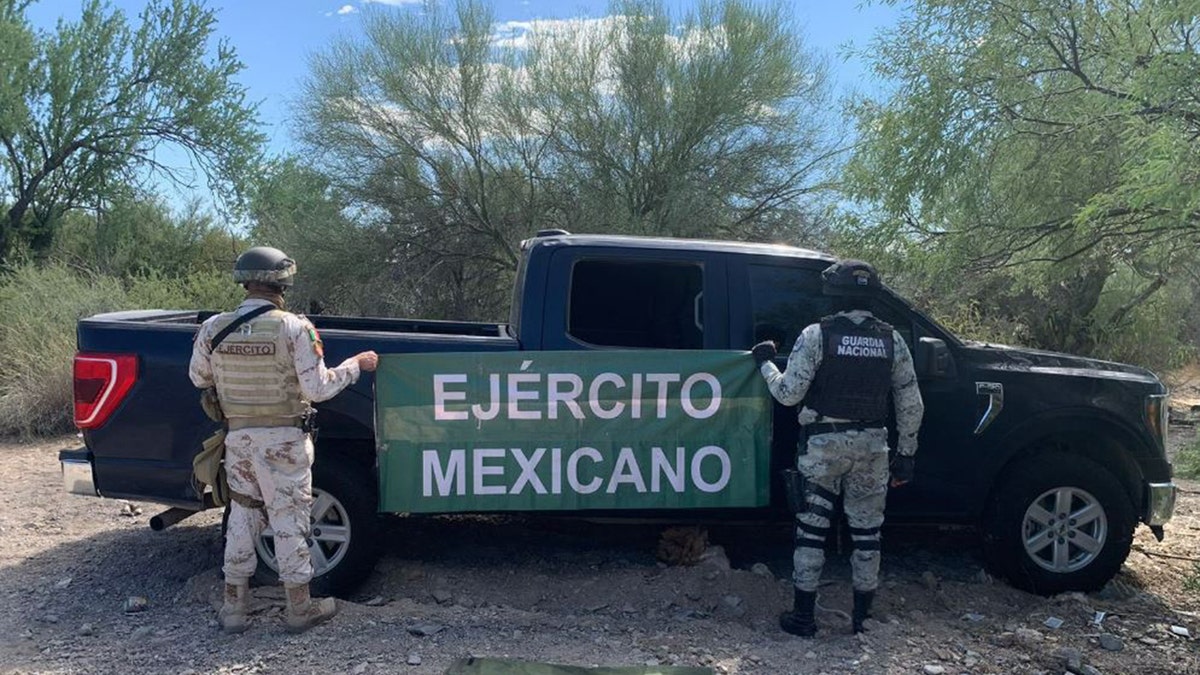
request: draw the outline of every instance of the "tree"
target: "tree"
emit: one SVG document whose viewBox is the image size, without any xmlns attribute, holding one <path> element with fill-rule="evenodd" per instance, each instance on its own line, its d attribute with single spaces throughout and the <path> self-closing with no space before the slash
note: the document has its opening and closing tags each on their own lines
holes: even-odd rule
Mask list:
<svg viewBox="0 0 1200 675">
<path fill-rule="evenodd" d="M 1200 101 L 1200 61 L 1196 49 L 1200 20 L 1194 0 L 917 0 L 909 17 L 878 38 L 872 49 L 875 71 L 897 84 L 888 101 L 861 101 L 856 110 L 862 144 L 847 168 L 848 193 L 866 207 L 867 234 L 879 250 L 910 258 L 905 272 L 942 285 L 942 290 L 968 296 L 988 313 L 1021 322 L 1029 338 L 1042 346 L 1093 352 L 1137 321 L 1144 305 L 1193 264 L 1200 231 Z M 1172 296 L 1191 295 L 1186 286 Z"/>
<path fill-rule="evenodd" d="M 141 194 L 135 190 L 109 186 L 106 207 L 100 212 L 77 211 L 66 214 L 57 225 L 53 245 L 47 252 L 47 258 L 70 264 L 73 268 L 95 274 L 123 279 L 150 276 L 182 280 L 194 275 L 218 272 L 227 275 L 243 246 L 243 239 L 218 224 L 218 220 L 195 199 L 176 212 L 162 197 Z"/>
<path fill-rule="evenodd" d="M 771 226 L 772 216 L 829 187 L 822 174 L 840 149 L 830 138 L 830 124 L 822 109 L 829 104 L 824 62 L 802 46 L 782 6 L 757 7 L 741 2 L 703 3 L 674 30 L 675 22 L 659 2 L 629 1 L 614 3 L 608 25 L 575 24 L 535 44 L 528 63 L 541 131 L 549 135 L 560 165 L 556 178 L 563 192 L 577 195 L 567 226 L 594 227 L 600 213 L 615 230 L 658 235 L 772 239 L 789 233 Z"/>
<path fill-rule="evenodd" d="M 806 51 L 783 10 L 735 0 L 706 4 L 678 21 L 656 2 L 618 2 L 604 19 L 533 22 L 512 35 L 513 26 L 497 24 L 489 7 L 475 0 L 461 0 L 451 8 L 432 4 L 422 13 L 376 11 L 365 13 L 363 38 L 343 40 L 312 59 L 311 74 L 298 107 L 298 134 L 336 190 L 345 195 L 359 225 L 388 232 L 390 259 L 413 290 L 414 308 L 460 319 L 497 313 L 507 301 L 506 281 L 516 269 L 520 240 L 547 226 L 587 231 L 759 238 L 795 233 L 780 216 L 801 210 L 807 197 L 821 190 L 834 153 L 822 121 L 826 90 L 823 62 Z"/>
<path fill-rule="evenodd" d="M 242 67 L 231 47 L 220 41 L 209 55 L 216 20 L 213 12 L 190 0 L 151 0 L 134 28 L 120 11 L 112 10 L 100 0 L 87 0 L 78 22 L 61 21 L 52 33 L 35 33 L 24 19 L 25 0 L 0 0 L 0 129 L 0 174 L 6 185 L 8 202 L 0 226 L 0 263 L 17 242 L 41 251 L 49 247 L 61 215 L 73 209 L 103 204 L 109 187 L 132 184 L 154 171 L 181 182 L 180 174 L 156 160 L 156 150 L 165 145 L 181 148 L 203 172 L 218 195 L 236 196 L 247 173 L 257 163 L 263 138 L 258 132 L 255 106 L 246 102 L 245 90 L 235 79 Z"/>
<path fill-rule="evenodd" d="M 342 314 L 403 315 L 412 310 L 404 281 L 393 277 L 395 270 L 386 230 L 356 225 L 350 218 L 348 201 L 324 175 L 292 156 L 269 162 L 254 187 L 249 200 L 250 214 L 254 222 L 252 238 L 256 243 L 279 247 L 299 262 L 296 286 L 289 293 L 289 302 L 309 313 L 333 312 Z"/>
</svg>

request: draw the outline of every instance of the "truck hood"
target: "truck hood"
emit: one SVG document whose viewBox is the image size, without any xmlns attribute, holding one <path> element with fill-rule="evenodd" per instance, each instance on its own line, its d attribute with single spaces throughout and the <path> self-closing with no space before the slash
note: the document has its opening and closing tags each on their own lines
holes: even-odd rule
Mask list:
<svg viewBox="0 0 1200 675">
<path fill-rule="evenodd" d="M 1028 372 L 1050 375 L 1118 380 L 1143 383 L 1162 387 L 1161 382 L 1153 372 L 1137 366 L 1062 353 L 971 341 L 967 341 L 963 344 L 981 367 L 998 370 Z"/>
</svg>

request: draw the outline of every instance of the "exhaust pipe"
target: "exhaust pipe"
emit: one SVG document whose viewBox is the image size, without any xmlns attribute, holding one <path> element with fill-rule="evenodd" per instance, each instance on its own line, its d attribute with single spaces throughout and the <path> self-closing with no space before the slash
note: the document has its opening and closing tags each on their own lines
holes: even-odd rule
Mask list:
<svg viewBox="0 0 1200 675">
<path fill-rule="evenodd" d="M 161 531 L 193 515 L 198 512 L 193 510 L 175 507 L 167 510 L 157 515 L 150 518 L 149 525 L 153 531 Z"/>
</svg>

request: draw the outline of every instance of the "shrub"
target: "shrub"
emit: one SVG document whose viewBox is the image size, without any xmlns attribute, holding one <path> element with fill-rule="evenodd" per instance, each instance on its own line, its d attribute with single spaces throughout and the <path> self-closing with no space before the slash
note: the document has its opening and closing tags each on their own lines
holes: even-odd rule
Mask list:
<svg viewBox="0 0 1200 675">
<path fill-rule="evenodd" d="M 63 432 L 72 428 L 72 359 L 76 350 L 75 325 L 80 318 L 102 312 L 123 309 L 201 307 L 215 309 L 232 307 L 240 296 L 240 289 L 229 281 L 227 275 L 214 272 L 195 273 L 183 279 L 149 275 L 126 280 L 75 271 L 61 263 L 43 266 L 27 265 L 17 267 L 0 281 L 0 364 L 0 433 L 25 436 Z"/>
<path fill-rule="evenodd" d="M 1184 590 L 1200 596 L 1200 562 L 1196 563 L 1193 563 L 1192 572 L 1184 579 L 1183 586 Z"/>
<path fill-rule="evenodd" d="M 1175 475 L 1181 477 L 1193 479 L 1200 479 L 1200 436 L 1190 444 L 1180 447 L 1175 458 L 1174 465 Z"/>
<path fill-rule="evenodd" d="M 27 435 L 32 433 L 65 430 L 70 421 L 72 395 L 71 388 L 71 360 L 75 351 L 74 324 L 80 317 L 116 308 L 122 303 L 124 295 L 120 282 L 114 279 L 79 275 L 61 264 L 42 268 L 31 266 L 19 267 L 0 284 L 0 357 L 0 432 Z"/>
</svg>

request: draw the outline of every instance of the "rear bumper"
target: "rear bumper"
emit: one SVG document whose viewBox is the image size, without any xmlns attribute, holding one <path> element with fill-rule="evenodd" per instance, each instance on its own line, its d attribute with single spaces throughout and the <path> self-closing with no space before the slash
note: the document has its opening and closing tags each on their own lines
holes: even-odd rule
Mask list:
<svg viewBox="0 0 1200 675">
<path fill-rule="evenodd" d="M 1145 519 L 1146 524 L 1150 526 L 1162 526 L 1172 517 L 1176 501 L 1177 487 L 1172 481 L 1164 483 L 1147 483 L 1148 504 Z"/>
<path fill-rule="evenodd" d="M 92 465 L 86 449 L 60 451 L 59 456 L 62 472 L 64 490 L 69 493 L 90 496 L 99 496 L 95 483 Z"/>
</svg>

